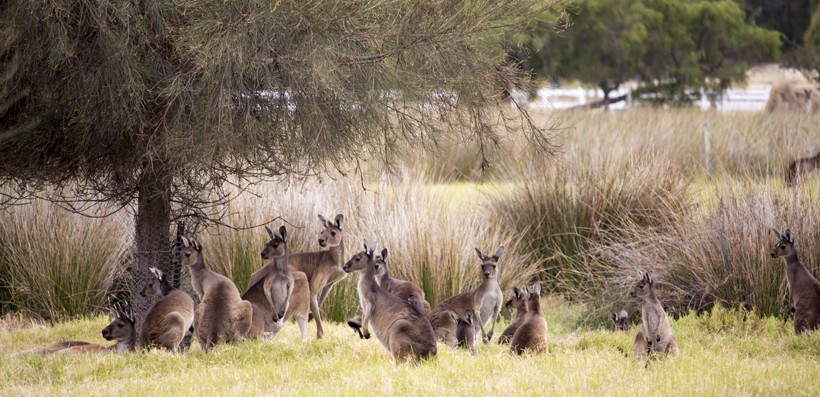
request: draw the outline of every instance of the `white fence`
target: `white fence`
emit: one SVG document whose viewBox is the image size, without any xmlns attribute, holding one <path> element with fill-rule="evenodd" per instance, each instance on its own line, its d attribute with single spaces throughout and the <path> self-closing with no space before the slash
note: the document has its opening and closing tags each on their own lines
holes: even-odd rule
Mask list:
<svg viewBox="0 0 820 397">
<path fill-rule="evenodd" d="M 570 89 L 550 88 L 542 88 L 537 91 L 537 98 L 529 98 L 523 92 L 514 94 L 519 105 L 532 109 L 566 109 L 592 103 L 603 99 L 603 91 L 599 89 L 575 88 Z M 750 88 L 746 89 L 730 89 L 724 92 L 717 102 L 718 111 L 758 111 L 763 110 L 768 100 L 770 88 Z M 611 110 L 618 110 L 627 109 L 630 105 L 630 99 L 609 105 Z M 701 95 L 702 99 L 696 104 L 705 111 L 710 105 L 705 95 Z M 621 89 L 610 93 L 611 98 L 629 94 L 631 90 Z"/>
</svg>

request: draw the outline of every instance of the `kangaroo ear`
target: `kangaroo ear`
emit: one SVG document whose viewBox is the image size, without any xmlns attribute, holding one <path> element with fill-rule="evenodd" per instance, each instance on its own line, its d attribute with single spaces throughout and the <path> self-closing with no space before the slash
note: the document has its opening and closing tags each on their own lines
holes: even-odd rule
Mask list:
<svg viewBox="0 0 820 397">
<path fill-rule="evenodd" d="M 275 235 L 271 229 L 267 226 L 265 226 L 265 229 L 268 235 L 271 240 L 275 239 Z"/>
<path fill-rule="evenodd" d="M 340 229 L 342 228 L 342 224 L 344 220 L 344 218 L 343 214 L 338 214 L 335 218 L 335 223 L 336 227 Z"/>
<path fill-rule="evenodd" d="M 363 245 L 365 253 L 368 253 L 369 248 L 367 243 L 366 240 L 363 240 Z"/>
<path fill-rule="evenodd" d="M 279 233 L 283 241 L 287 241 L 287 237 L 286 239 L 287 233 L 286 228 L 283 224 L 279 229 Z"/>
<path fill-rule="evenodd" d="M 775 235 L 778 240 L 782 240 L 783 238 L 781 234 L 776 229 L 772 228 L 771 230 Z"/>
<path fill-rule="evenodd" d="M 494 254 L 493 256 L 497 261 L 503 253 L 504 251 L 504 245 L 500 246 Z"/>
<path fill-rule="evenodd" d="M 385 248 L 381 251 L 381 256 L 383 261 L 386 262 L 388 257 L 388 250 L 389 249 Z"/>
<path fill-rule="evenodd" d="M 370 246 L 369 251 L 371 255 L 377 251 L 377 247 L 378 243 L 377 241 Z"/>
<path fill-rule="evenodd" d="M 611 311 L 610 314 L 610 318 L 613 323 L 617 323 L 618 319 L 618 315 L 613 311 Z"/>
<path fill-rule="evenodd" d="M 793 240 L 791 234 L 790 229 L 786 229 L 784 232 L 784 236 L 786 240 L 790 243 L 793 243 Z"/>
<path fill-rule="evenodd" d="M 622 309 L 619 313 L 619 318 L 624 319 L 628 318 L 628 312 L 624 309 Z"/>
<path fill-rule="evenodd" d="M 518 299 L 522 298 L 521 297 L 521 291 L 518 287 L 514 287 L 513 293 L 514 291 L 514 296 Z"/>
<path fill-rule="evenodd" d="M 482 253 L 478 248 L 475 248 L 475 250 L 478 256 L 481 261 L 485 261 L 487 260 L 487 256 Z"/>
<path fill-rule="evenodd" d="M 184 236 L 182 236 L 181 239 L 184 247 L 189 247 L 190 245 L 190 241 Z"/>
<path fill-rule="evenodd" d="M 535 294 L 540 296 L 541 292 L 541 286 L 540 282 L 537 282 L 533 285 L 532 290 Z"/>
<path fill-rule="evenodd" d="M 318 217 L 323 227 L 325 227 L 325 228 L 329 226 L 329 222 L 320 214 L 318 214 Z"/>
</svg>

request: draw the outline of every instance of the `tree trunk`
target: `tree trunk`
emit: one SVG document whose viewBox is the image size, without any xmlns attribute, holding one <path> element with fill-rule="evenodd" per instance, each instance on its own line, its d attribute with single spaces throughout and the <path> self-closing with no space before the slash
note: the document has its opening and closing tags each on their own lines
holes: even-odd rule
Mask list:
<svg viewBox="0 0 820 397">
<path fill-rule="evenodd" d="M 171 242 L 169 230 L 171 218 L 170 189 L 170 180 L 162 174 L 154 171 L 144 171 L 139 185 L 138 198 L 138 210 L 136 218 L 136 235 L 133 267 L 132 271 L 131 300 L 136 319 L 137 332 L 141 331 L 142 321 L 147 311 L 156 299 L 142 297 L 139 293 L 151 277 L 149 267 L 156 267 L 169 276 L 173 274 Z"/>
</svg>

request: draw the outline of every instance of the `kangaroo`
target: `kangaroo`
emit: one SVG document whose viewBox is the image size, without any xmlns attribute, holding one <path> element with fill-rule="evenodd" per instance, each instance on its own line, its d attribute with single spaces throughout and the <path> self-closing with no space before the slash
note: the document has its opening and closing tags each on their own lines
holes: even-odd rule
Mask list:
<svg viewBox="0 0 820 397">
<path fill-rule="evenodd" d="M 110 313 L 115 319 L 100 332 L 103 338 L 109 341 L 116 341 L 115 345 L 105 346 L 82 341 L 66 341 L 53 344 L 46 347 L 33 349 L 21 352 L 15 354 L 64 354 L 114 352 L 119 352 L 134 351 L 136 345 L 135 324 L 135 319 L 130 307 L 124 308 L 115 304 L 110 309 Z"/>
<path fill-rule="evenodd" d="M 459 347 L 467 348 L 473 355 L 477 355 L 477 349 L 475 345 L 476 339 L 476 332 L 473 320 L 473 313 L 471 309 L 467 309 L 464 319 L 459 318 L 455 318 L 457 325 L 456 336 L 458 348 Z"/>
<path fill-rule="evenodd" d="M 323 251 L 291 254 L 288 263 L 292 270 L 303 272 L 309 281 L 310 301 L 310 313 L 316 321 L 317 329 L 317 338 L 321 339 L 324 333 L 320 316 L 319 308 L 334 285 L 345 277 L 347 273 L 342 268 L 344 261 L 344 244 L 342 230 L 342 225 L 344 218 L 343 214 L 338 214 L 332 223 L 320 215 L 318 216 L 323 228 L 319 235 L 318 241 L 320 246 L 329 248 Z"/>
<path fill-rule="evenodd" d="M 512 352 L 520 355 L 527 351 L 539 353 L 547 352 L 547 324 L 541 312 L 540 302 L 541 292 L 541 287 L 540 282 L 536 282 L 528 291 L 527 305 L 528 309 L 525 319 L 515 332 L 511 340 L 510 347 Z"/>
<path fill-rule="evenodd" d="M 816 155 L 795 160 L 789 166 L 786 173 L 785 182 L 787 187 L 793 187 L 806 180 L 811 173 L 820 168 L 820 151 Z"/>
<path fill-rule="evenodd" d="M 790 302 L 793 308 L 795 333 L 800 334 L 807 331 L 820 329 L 820 284 L 805 267 L 799 259 L 790 230 L 786 229 L 782 236 L 777 230 L 771 229 L 778 240 L 771 253 L 771 258 L 783 257 L 785 262 L 785 268 L 787 279 L 790 289 Z"/>
<path fill-rule="evenodd" d="M 232 281 L 223 275 L 209 270 L 205 265 L 201 246 L 196 240 L 182 237 L 183 248 L 180 254 L 180 265 L 190 268 L 192 286 L 200 301 L 196 309 L 194 329 L 201 348 L 207 350 L 220 343 L 228 343 L 243 340 L 249 331 L 252 323 L 252 306 L 250 302 L 242 300 L 238 290 Z"/>
<path fill-rule="evenodd" d="M 185 292 L 172 287 L 162 271 L 152 266 L 150 270 L 154 276 L 143 289 L 140 294 L 144 297 L 157 296 L 162 297 L 153 304 L 147 313 L 144 321 L 139 340 L 139 346 L 146 348 L 160 347 L 174 352 L 178 352 L 182 343 L 194 321 L 194 303 L 191 297 Z"/>
<path fill-rule="evenodd" d="M 369 339 L 368 325 L 372 325 L 374 333 L 377 338 L 392 355 L 397 362 L 412 361 L 434 357 L 437 351 L 435 334 L 432 327 L 426 317 L 419 312 L 418 301 L 412 302 L 416 299 L 403 300 L 389 293 L 379 285 L 375 278 L 376 273 L 381 264 L 374 259 L 375 246 L 368 247 L 365 242 L 365 250 L 356 254 L 344 264 L 344 268 L 347 272 L 362 271 L 357 287 L 359 292 L 363 310 L 362 325 L 364 337 Z"/>
<path fill-rule="evenodd" d="M 270 239 L 260 254 L 263 259 L 272 261 L 252 274 L 248 284 L 248 290 L 242 295 L 242 299 L 251 303 L 253 310 L 252 323 L 248 336 L 253 339 L 262 336 L 273 337 L 275 328 L 281 329 L 281 325 L 274 328 L 274 323 L 283 321 L 289 304 L 290 297 L 294 283 L 294 279 L 288 266 L 288 257 L 287 232 L 285 226 L 281 226 L 277 234 L 265 227 Z"/>
<path fill-rule="evenodd" d="M 529 297 L 525 287 L 524 289 L 515 287 L 513 291 L 513 297 L 505 303 L 505 307 L 510 310 L 515 309 L 516 311 L 516 316 L 512 323 L 504 330 L 498 340 L 498 344 L 506 344 L 510 343 L 515 332 L 525 320 L 528 310 L 527 301 Z"/>
<path fill-rule="evenodd" d="M 677 343 L 665 312 L 655 293 L 654 282 L 649 273 L 641 273 L 641 278 L 630 291 L 630 296 L 643 299 L 641 311 L 642 324 L 634 342 L 634 352 L 636 357 L 649 356 L 656 354 L 676 356 L 679 352 Z"/>
<path fill-rule="evenodd" d="M 614 311 L 610 313 L 610 318 L 613 324 L 613 331 L 628 331 L 631 329 L 631 325 L 628 319 L 628 314 L 626 310 L 622 309 L 619 313 L 615 313 Z"/>
<path fill-rule="evenodd" d="M 293 285 L 292 292 L 289 298 L 289 302 L 287 310 L 283 318 L 273 324 L 273 335 L 277 334 L 283 326 L 285 321 L 295 320 L 300 330 L 301 340 L 306 341 L 308 337 L 307 332 L 307 325 L 310 306 L 310 298 L 309 283 L 307 278 L 303 272 L 290 270 L 293 280 Z"/>
<path fill-rule="evenodd" d="M 495 324 L 503 302 L 503 295 L 497 280 L 497 263 L 504 250 L 504 246 L 500 246 L 493 256 L 489 257 L 484 254 L 477 248 L 475 249 L 482 263 L 481 267 L 483 278 L 482 283 L 475 289 L 452 297 L 442 302 L 435 308 L 429 312 L 428 317 L 435 330 L 438 339 L 451 346 L 456 346 L 457 340 L 455 336 L 457 325 L 447 311 L 454 311 L 460 318 L 464 318 L 467 310 L 472 310 L 474 317 L 474 325 L 479 328 L 484 342 L 489 342 L 493 335 Z M 492 327 L 489 333 L 486 333 L 484 327 L 492 319 Z"/>
<path fill-rule="evenodd" d="M 422 314 L 426 314 L 430 309 L 430 305 L 425 299 L 423 290 L 411 282 L 390 277 L 387 263 L 388 251 L 385 247 L 380 254 L 376 258 L 380 265 L 376 274 L 376 280 L 385 290 L 403 300 L 409 300 L 412 296 Z M 361 329 L 361 318 L 352 318 L 348 320 L 348 325 L 362 337 Z"/>
</svg>

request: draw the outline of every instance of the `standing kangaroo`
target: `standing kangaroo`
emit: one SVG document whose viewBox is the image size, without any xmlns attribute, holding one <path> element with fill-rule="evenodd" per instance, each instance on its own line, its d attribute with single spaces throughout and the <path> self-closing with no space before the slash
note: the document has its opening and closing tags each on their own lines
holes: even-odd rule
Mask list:
<svg viewBox="0 0 820 397">
<path fill-rule="evenodd" d="M 793 308 L 795 333 L 800 334 L 807 331 L 820 329 L 820 284 L 808 271 L 799 259 L 790 230 L 786 229 L 782 236 L 777 230 L 772 229 L 778 240 L 770 255 L 774 258 L 783 257 L 785 262 L 785 268 L 787 279 L 790 289 L 790 300 Z"/>
<path fill-rule="evenodd" d="M 677 343 L 665 312 L 655 293 L 654 282 L 649 273 L 641 273 L 641 278 L 631 290 L 630 296 L 642 299 L 641 314 L 642 324 L 634 342 L 634 352 L 636 357 L 659 354 L 676 356 L 679 352 Z"/>
<path fill-rule="evenodd" d="M 322 216 L 318 216 L 323 228 L 319 235 L 318 241 L 320 246 L 329 249 L 323 251 L 293 254 L 289 256 L 288 262 L 292 270 L 303 272 L 309 281 L 310 301 L 310 313 L 316 321 L 317 329 L 317 338 L 322 338 L 323 330 L 319 308 L 334 284 L 342 280 L 347 274 L 342 268 L 344 261 L 344 244 L 342 232 L 342 225 L 344 218 L 342 214 L 338 214 L 332 223 Z"/>
<path fill-rule="evenodd" d="M 785 180 L 787 188 L 795 186 L 808 178 L 808 175 L 820 168 L 820 151 L 814 156 L 797 159 L 790 164 L 787 170 Z"/>
<path fill-rule="evenodd" d="M 547 352 L 547 325 L 542 313 L 540 305 L 541 289 L 540 282 L 536 282 L 528 291 L 527 305 L 528 309 L 525 319 L 515 332 L 511 340 L 510 347 L 512 352 L 520 355 L 527 351 L 539 353 Z"/>
<path fill-rule="evenodd" d="M 464 318 L 456 318 L 457 328 L 456 332 L 457 346 L 466 348 L 470 351 L 472 355 L 477 355 L 477 349 L 475 344 L 476 340 L 476 332 L 474 323 L 472 310 L 467 310 Z"/>
<path fill-rule="evenodd" d="M 194 321 L 194 303 L 192 299 L 186 292 L 172 287 L 164 273 L 153 266 L 150 270 L 153 276 L 140 293 L 143 297 L 154 296 L 161 296 L 159 300 L 155 302 L 146 314 L 139 340 L 139 345 L 144 348 L 160 347 L 174 352 L 178 352 L 182 343 Z"/>
<path fill-rule="evenodd" d="M 135 334 L 135 319 L 132 311 L 130 307 L 122 308 L 120 305 L 116 304 L 110 308 L 110 313 L 115 319 L 100 332 L 103 338 L 109 341 L 116 341 L 115 345 L 105 346 L 82 341 L 67 341 L 55 343 L 46 347 L 33 349 L 14 354 L 65 354 L 115 352 L 135 351 L 137 338 Z"/>
<path fill-rule="evenodd" d="M 273 336 L 274 330 L 281 329 L 281 324 L 276 328 L 274 324 L 284 321 L 294 283 L 294 278 L 290 271 L 288 264 L 289 250 L 287 240 L 287 232 L 285 226 L 281 226 L 277 234 L 265 227 L 270 239 L 261 253 L 262 259 L 272 261 L 252 274 L 248 284 L 248 288 L 242 299 L 250 302 L 253 308 L 252 323 L 248 337 L 257 338 L 261 336 Z"/>
<path fill-rule="evenodd" d="M 252 306 L 250 302 L 242 300 L 237 288 L 230 279 L 205 267 L 201 246 L 196 240 L 183 237 L 183 248 L 180 254 L 180 264 L 190 269 L 192 286 L 200 301 L 195 312 L 195 331 L 202 350 L 208 350 L 217 344 L 243 340 L 250 329 L 252 322 Z"/>
<path fill-rule="evenodd" d="M 631 328 L 628 318 L 628 314 L 626 310 L 622 309 L 619 313 L 614 312 L 614 311 L 610 313 L 610 318 L 613 324 L 613 330 L 617 332 L 618 331 L 629 331 Z"/>
<path fill-rule="evenodd" d="M 396 361 L 401 362 L 410 360 L 415 361 L 422 359 L 434 357 L 437 351 L 435 334 L 432 327 L 426 317 L 419 312 L 420 307 L 415 297 L 411 297 L 407 300 L 403 300 L 389 293 L 376 282 L 375 275 L 381 264 L 374 258 L 375 246 L 369 247 L 364 243 L 365 250 L 354 255 L 344 266 L 347 272 L 361 271 L 358 287 L 363 310 L 362 321 L 363 335 L 369 339 L 368 325 L 372 325 L 374 333 L 379 340 L 391 353 Z"/>
<path fill-rule="evenodd" d="M 380 264 L 375 277 L 380 286 L 388 292 L 401 299 L 407 301 L 412 297 L 417 303 L 422 314 L 426 314 L 430 309 L 430 304 L 424 299 L 425 295 L 423 290 L 413 283 L 405 280 L 395 279 L 390 276 L 387 264 L 388 252 L 387 248 L 383 248 L 382 253 L 375 258 Z M 362 337 L 361 329 L 361 318 L 349 318 L 348 325 Z"/>
<path fill-rule="evenodd" d="M 435 308 L 429 312 L 428 317 L 435 330 L 438 339 L 451 346 L 456 346 L 457 341 L 455 335 L 458 326 L 448 312 L 453 310 L 460 318 L 464 318 L 467 310 L 472 310 L 474 317 L 474 325 L 479 329 L 485 344 L 491 340 L 494 330 L 495 324 L 503 302 L 503 295 L 497 280 L 497 263 L 504 250 L 504 246 L 500 246 L 492 257 L 488 257 L 477 248 L 475 249 L 479 258 L 482 262 L 481 266 L 483 281 L 476 289 L 454 296 L 442 302 Z M 486 333 L 484 327 L 492 319 L 492 326 L 490 332 Z"/>
<path fill-rule="evenodd" d="M 505 308 L 512 310 L 516 310 L 516 315 L 513 321 L 502 333 L 498 340 L 498 344 L 505 344 L 510 343 L 515 332 L 523 323 L 526 317 L 528 310 L 527 302 L 529 297 L 526 288 L 520 289 L 522 288 L 515 287 L 513 291 L 513 297 L 505 303 Z"/>
</svg>

